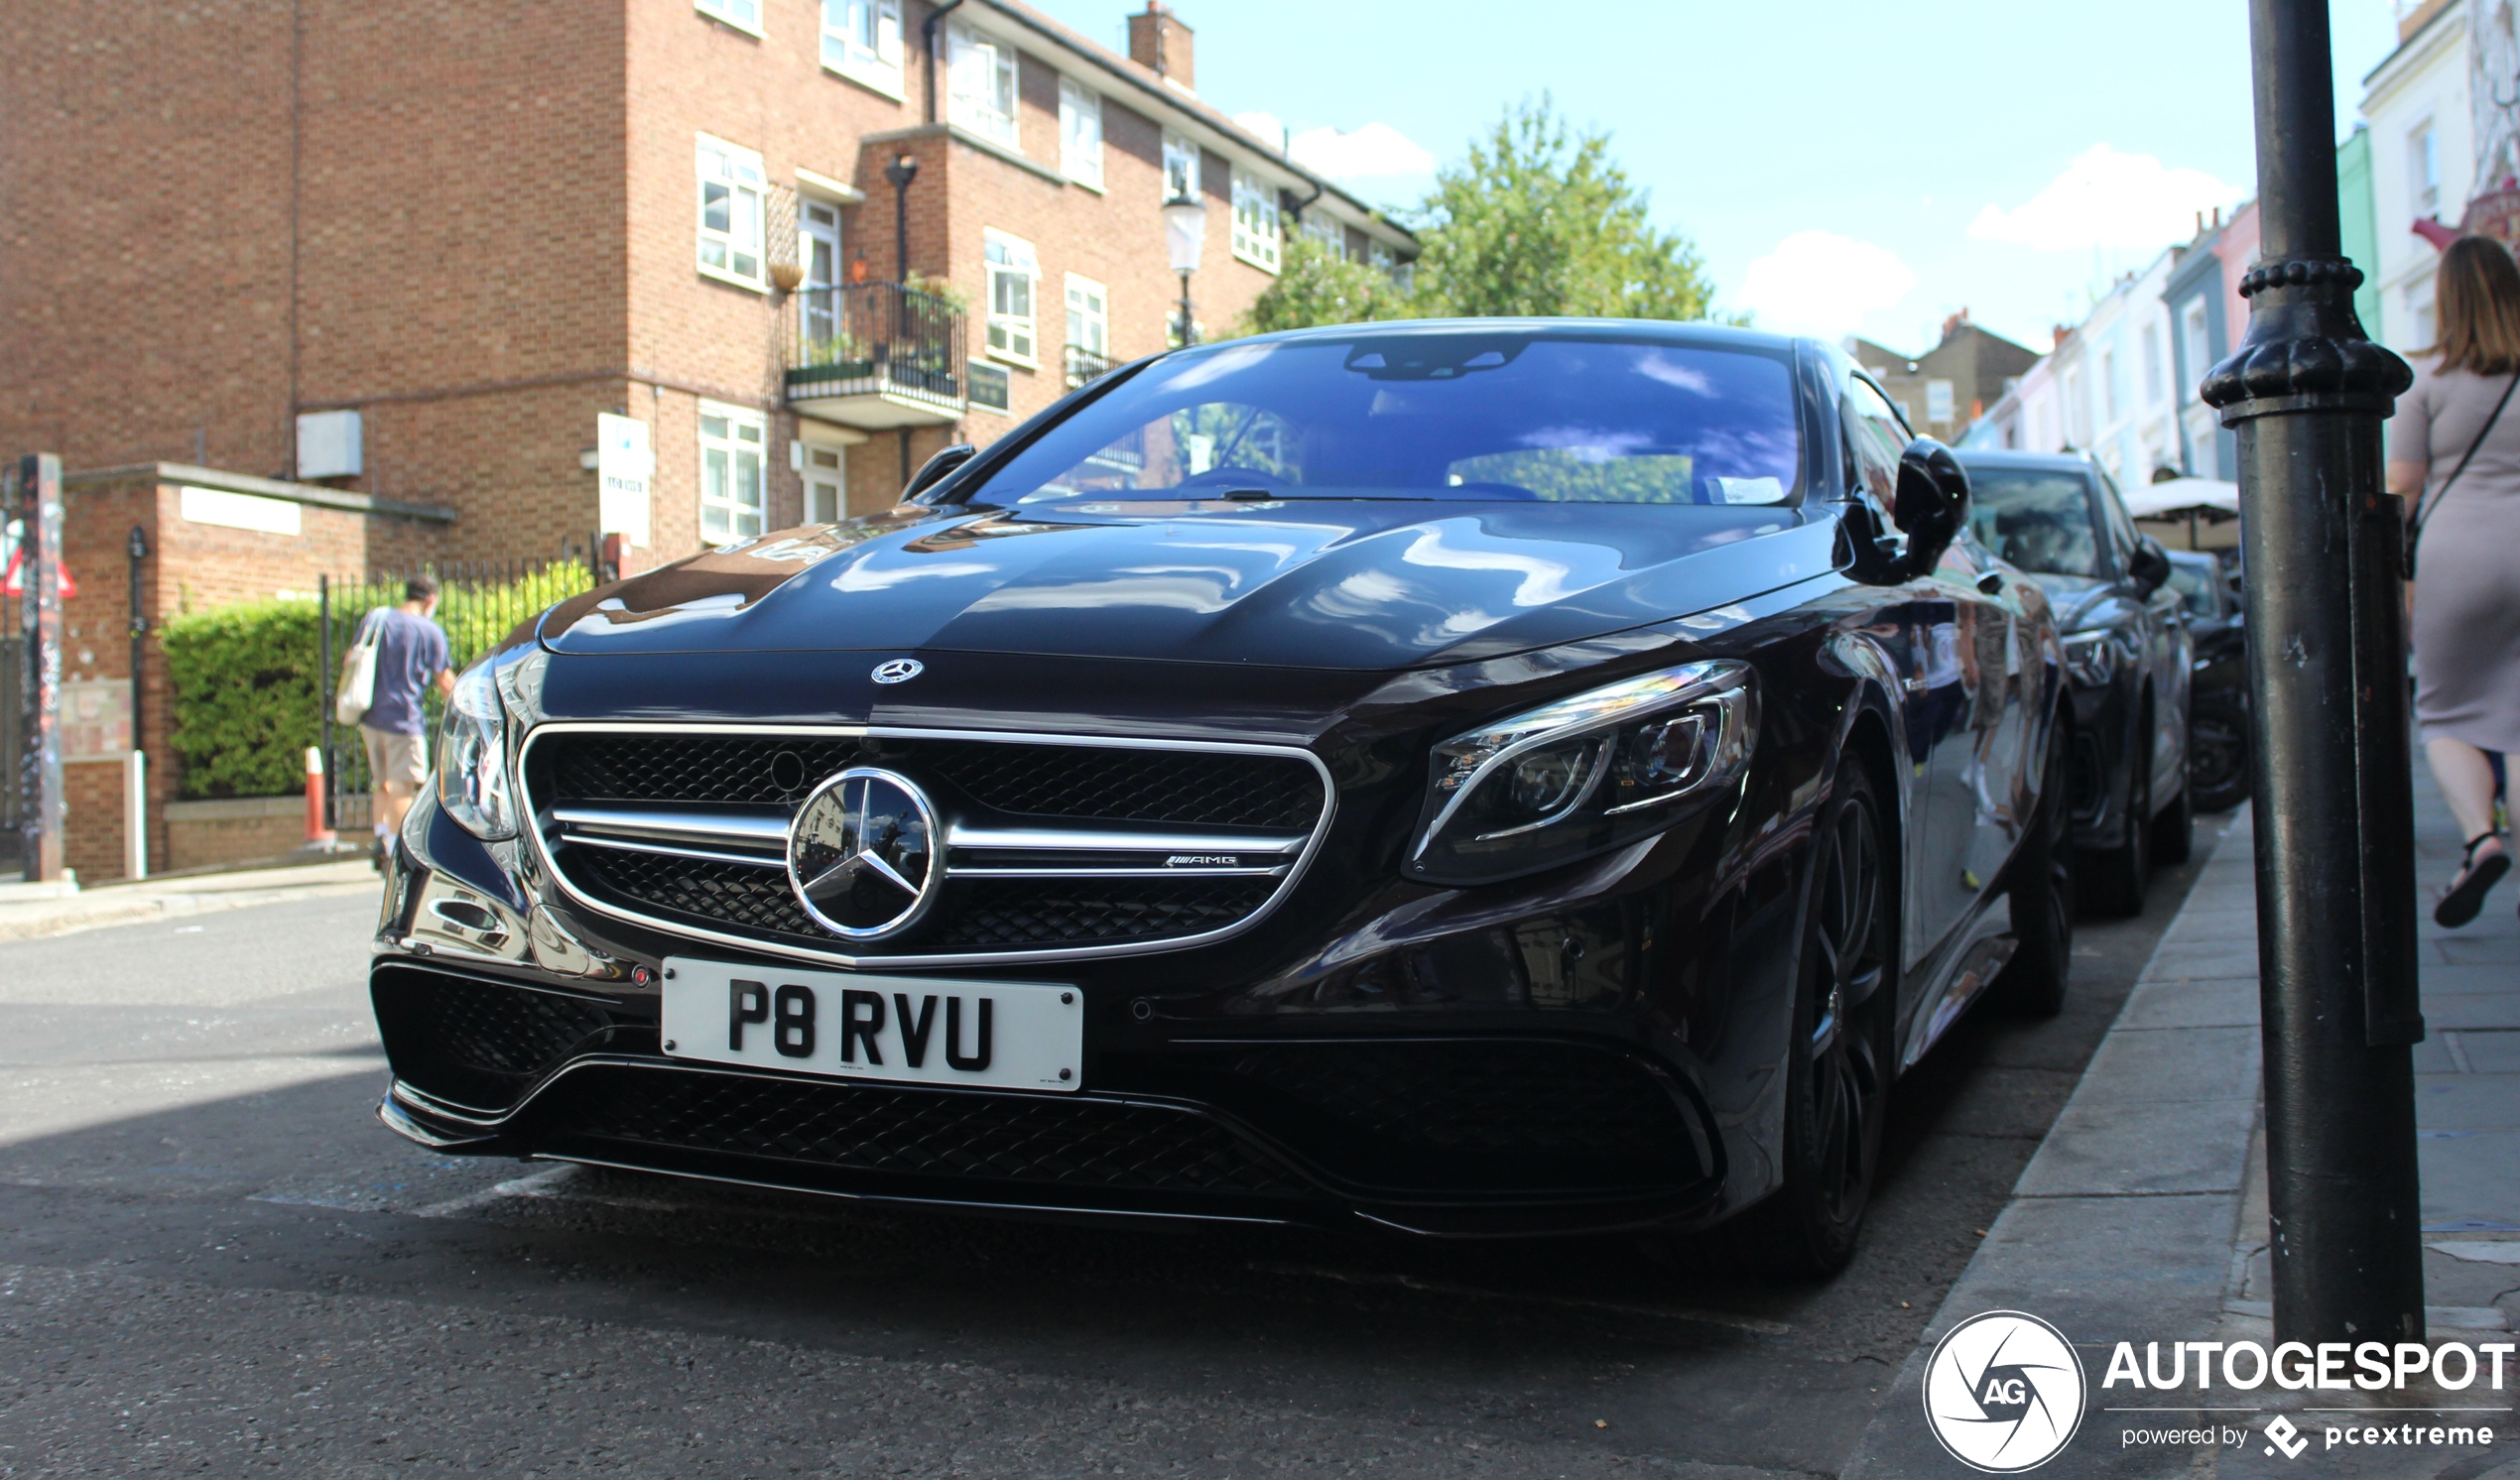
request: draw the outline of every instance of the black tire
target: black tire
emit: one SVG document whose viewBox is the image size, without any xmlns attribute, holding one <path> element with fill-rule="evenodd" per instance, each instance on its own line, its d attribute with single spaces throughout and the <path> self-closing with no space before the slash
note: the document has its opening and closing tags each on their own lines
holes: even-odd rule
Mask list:
<svg viewBox="0 0 2520 1480">
<path fill-rule="evenodd" d="M 2038 813 L 2011 865 L 2007 901 L 2017 947 L 1994 986 L 1995 1002 L 2007 1012 L 2038 1019 L 2052 1018 L 2062 1011 L 2069 989 L 2077 897 L 2069 768 L 2072 760 L 2072 734 L 2061 715 L 2053 725 Z"/>
<path fill-rule="evenodd" d="M 2122 839 L 2116 847 L 2085 850 L 2077 865 L 2081 904 L 2104 917 L 2131 918 L 2142 914 L 2152 861 L 2149 735 L 2149 717 L 2138 732 L 2143 746 L 2128 760 L 2128 778 L 2121 802 L 2124 825 Z"/>
<path fill-rule="evenodd" d="M 2193 800 L 2190 787 L 2183 785 L 2177 798 L 2157 813 L 2152 826 L 2152 860 L 2156 865 L 2168 866 L 2186 863 L 2193 854 L 2194 818 Z"/>
<path fill-rule="evenodd" d="M 1884 835 L 1871 783 L 1856 758 L 1848 756 L 1815 841 L 1787 1080 L 1782 1186 L 1732 1225 L 1733 1247 L 1746 1264 L 1773 1277 L 1798 1280 L 1824 1279 L 1841 1270 L 1853 1256 L 1878 1163 L 1890 1081 L 1894 1072 L 1893 1025 L 1896 991 L 1890 891 L 1896 878 L 1884 866 Z"/>
<path fill-rule="evenodd" d="M 2228 810 L 2249 799 L 2252 782 L 2250 747 L 2251 731 L 2245 706 L 2231 698 L 2218 696 L 2199 699 L 2192 714 L 2189 788 L 2195 810 L 2209 813 Z"/>
</svg>

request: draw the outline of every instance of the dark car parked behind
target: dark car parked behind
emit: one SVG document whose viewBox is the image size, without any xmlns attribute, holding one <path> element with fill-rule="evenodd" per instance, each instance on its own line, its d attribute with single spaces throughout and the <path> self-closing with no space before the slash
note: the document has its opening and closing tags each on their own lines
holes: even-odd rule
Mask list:
<svg viewBox="0 0 2520 1480">
<path fill-rule="evenodd" d="M 2165 586 L 2172 564 L 2159 543 L 2137 532 L 2105 470 L 2086 456 L 1972 449 L 1959 454 L 1973 485 L 1972 523 L 1980 542 L 2039 581 L 2053 602 L 2075 699 L 2074 814 L 2082 897 L 2106 914 L 2140 914 L 2153 864 L 2182 862 L 2189 854 L 2193 808 L 2187 783 L 2191 658 L 2181 599 Z"/>
<path fill-rule="evenodd" d="M 2193 646 L 2192 662 L 2190 786 L 2196 811 L 2226 811 L 2248 798 L 2251 782 L 2251 711 L 2246 665 L 2243 605 L 2235 571 L 2210 554 L 2172 551 L 2169 583 L 2182 598 Z"/>
</svg>

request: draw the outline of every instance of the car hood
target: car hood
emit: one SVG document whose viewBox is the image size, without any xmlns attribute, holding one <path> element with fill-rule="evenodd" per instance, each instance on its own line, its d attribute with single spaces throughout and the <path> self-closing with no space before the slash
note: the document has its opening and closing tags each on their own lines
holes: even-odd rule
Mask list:
<svg viewBox="0 0 2520 1480">
<path fill-rule="evenodd" d="M 1834 510 L 1346 500 L 1132 503 L 1056 511 L 909 509 L 846 524 L 799 529 L 697 556 L 581 596 L 553 610 L 540 627 L 543 644 L 560 654 L 816 651 L 952 651 L 1381 670 L 1486 659 L 1719 607 L 1828 572 L 1839 563 Z"/>
<path fill-rule="evenodd" d="M 2115 589 L 2109 582 L 2095 577 L 2031 571 L 2032 578 L 2048 596 L 2058 632 L 2071 632 L 2084 626 Z"/>
</svg>

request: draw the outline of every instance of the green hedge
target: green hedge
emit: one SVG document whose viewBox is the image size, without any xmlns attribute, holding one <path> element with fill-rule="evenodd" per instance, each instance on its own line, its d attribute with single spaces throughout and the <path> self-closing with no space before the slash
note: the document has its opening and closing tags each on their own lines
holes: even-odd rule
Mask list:
<svg viewBox="0 0 2520 1480">
<path fill-rule="evenodd" d="M 189 799 L 287 795 L 304 790 L 305 750 L 321 742 L 321 707 L 330 697 L 330 680 L 319 672 L 318 602 L 282 598 L 172 618 L 161 630 L 173 696 L 171 745 L 181 763 L 180 795 Z M 591 588 L 592 577 L 584 564 L 560 560 L 542 569 L 504 579 L 445 579 L 436 619 L 448 636 L 450 666 L 458 671 L 502 644 L 524 622 L 557 603 Z M 337 665 L 369 610 L 401 601 L 403 580 L 398 575 L 333 588 L 333 658 Z M 336 730 L 336 789 L 346 794 L 366 790 L 366 772 L 356 730 Z M 433 688 L 423 698 L 433 736 L 440 697 Z"/>
<path fill-rule="evenodd" d="M 278 796 L 304 789 L 304 750 L 319 742 L 318 674 L 318 609 L 315 601 L 285 599 L 239 605 L 169 619 L 161 633 L 174 699 L 171 744 L 181 761 L 181 795 L 187 798 Z"/>
</svg>

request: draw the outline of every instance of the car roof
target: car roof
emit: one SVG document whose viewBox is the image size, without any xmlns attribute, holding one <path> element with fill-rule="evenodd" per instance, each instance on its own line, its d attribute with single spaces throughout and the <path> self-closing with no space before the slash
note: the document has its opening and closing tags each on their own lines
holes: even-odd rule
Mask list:
<svg viewBox="0 0 2520 1480">
<path fill-rule="evenodd" d="M 1953 451 L 1964 466 L 2064 472 L 2086 472 L 2091 464 L 2083 454 L 2071 452 L 2045 453 L 2008 449 L 1958 447 Z"/>
</svg>

